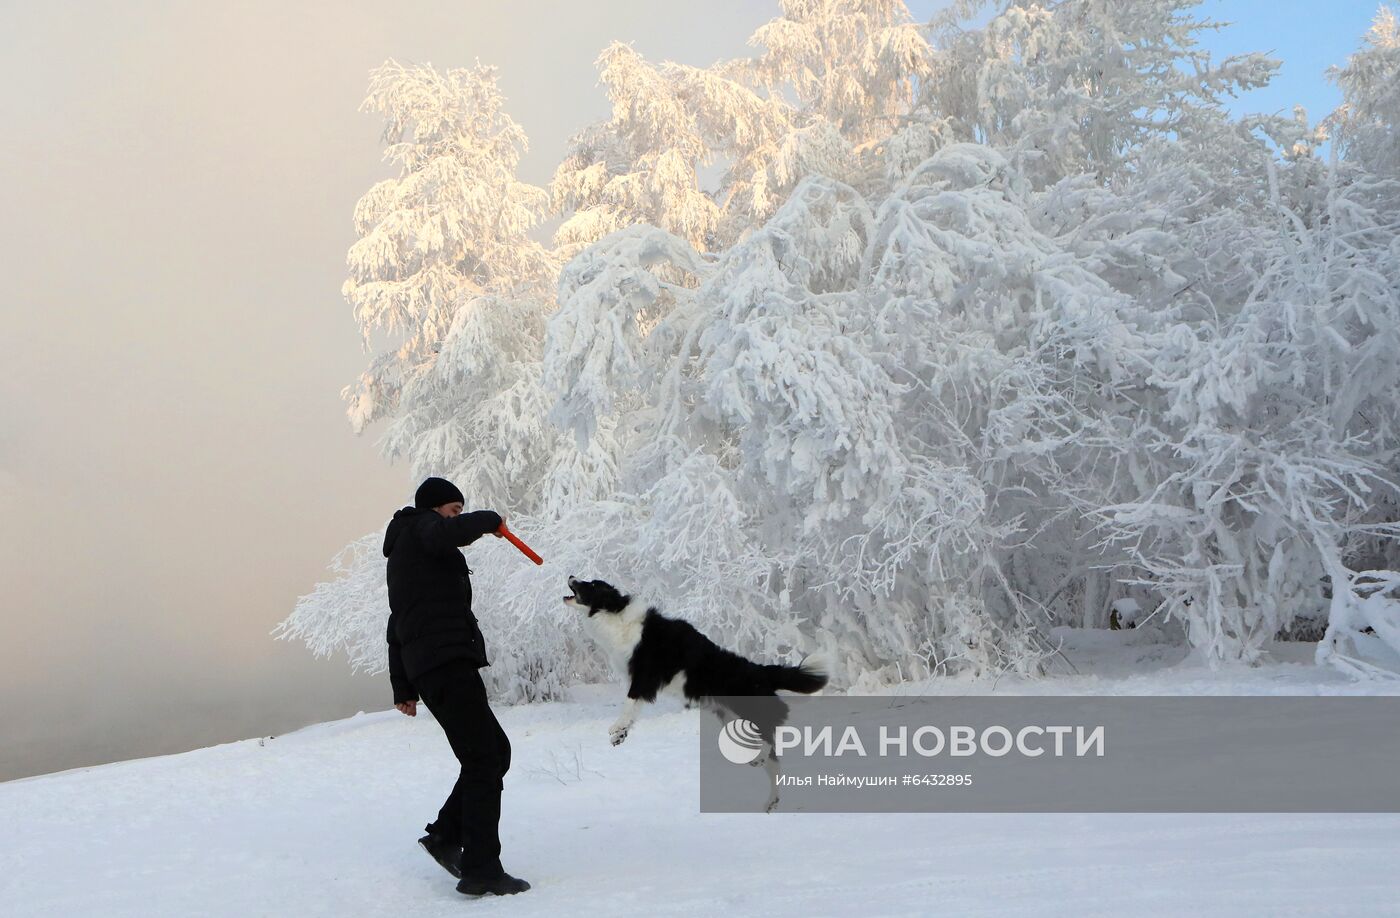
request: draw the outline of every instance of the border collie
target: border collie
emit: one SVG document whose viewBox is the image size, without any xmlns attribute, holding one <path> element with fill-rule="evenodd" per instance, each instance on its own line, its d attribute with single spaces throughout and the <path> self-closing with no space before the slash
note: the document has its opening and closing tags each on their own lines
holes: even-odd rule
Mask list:
<svg viewBox="0 0 1400 918">
<path fill-rule="evenodd" d="M 655 607 L 634 601 L 603 580 L 582 581 L 570 576 L 568 583 L 571 593 L 562 599 L 566 604 L 585 609 L 591 635 L 611 655 L 615 667 L 629 677 L 627 701 L 608 733 L 613 746 L 625 741 L 643 702 L 652 703 L 662 691 L 680 692 L 688 707 L 697 706 L 713 712 L 724 725 L 738 717 L 754 723 L 763 742 L 762 753 L 752 764 L 765 766 L 770 778 L 769 812 L 777 805 L 778 760 L 772 753 L 775 729 L 785 721 L 789 708 L 776 694 L 777 689 L 806 694 L 821 690 L 829 681 L 824 667 L 812 656 L 797 666 L 756 663 L 718 646 L 687 621 L 666 617 Z"/>
</svg>

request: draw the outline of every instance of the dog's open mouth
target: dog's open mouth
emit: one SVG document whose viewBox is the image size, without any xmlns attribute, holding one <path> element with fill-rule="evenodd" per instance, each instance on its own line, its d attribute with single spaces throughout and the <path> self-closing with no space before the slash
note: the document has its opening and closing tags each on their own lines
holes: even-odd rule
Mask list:
<svg viewBox="0 0 1400 918">
<path fill-rule="evenodd" d="M 577 596 L 575 582 L 575 578 L 569 577 L 568 582 L 571 592 L 563 597 L 563 601 L 566 603 L 573 603 L 577 601 Z"/>
</svg>

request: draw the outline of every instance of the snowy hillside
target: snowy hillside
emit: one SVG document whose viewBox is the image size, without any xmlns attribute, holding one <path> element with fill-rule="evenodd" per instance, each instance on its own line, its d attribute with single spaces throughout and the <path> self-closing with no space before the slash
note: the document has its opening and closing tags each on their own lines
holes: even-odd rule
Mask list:
<svg viewBox="0 0 1400 918">
<path fill-rule="evenodd" d="M 696 714 L 667 706 L 646 714 L 624 747 L 611 748 L 605 734 L 622 691 L 613 685 L 577 689 L 571 702 L 512 707 L 500 713 L 515 746 L 502 827 L 507 867 L 534 882 L 534 890 L 512 899 L 468 901 L 413 842 L 454 778 L 456 765 L 432 720 L 379 711 L 277 737 L 0 784 L 0 914 L 7 916 L 328 915 L 735 915 L 1336 916 L 1400 915 L 1400 815 L 704 815 L 697 813 Z M 1066 650 L 1081 675 L 1030 682 L 1003 678 L 995 692 L 1317 694 L 1396 692 L 1396 683 L 1359 683 L 1305 663 L 1278 663 L 1221 674 L 1174 664 L 1180 651 L 1124 633 L 1071 634 Z M 926 690 L 951 694 L 987 691 L 989 684 L 947 680 Z"/>
</svg>

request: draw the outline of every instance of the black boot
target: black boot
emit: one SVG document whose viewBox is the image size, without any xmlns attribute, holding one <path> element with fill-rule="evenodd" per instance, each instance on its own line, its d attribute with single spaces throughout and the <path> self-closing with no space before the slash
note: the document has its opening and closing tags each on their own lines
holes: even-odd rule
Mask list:
<svg viewBox="0 0 1400 918">
<path fill-rule="evenodd" d="M 458 892 L 471 896 L 494 895 L 512 895 L 528 890 L 531 885 L 526 881 L 509 875 L 497 863 L 486 868 L 477 868 L 465 872 L 456 888 Z"/>
<path fill-rule="evenodd" d="M 442 836 L 431 832 L 419 839 L 419 843 L 436 862 L 454 877 L 461 878 L 460 864 L 462 852 L 462 847 Z"/>
</svg>

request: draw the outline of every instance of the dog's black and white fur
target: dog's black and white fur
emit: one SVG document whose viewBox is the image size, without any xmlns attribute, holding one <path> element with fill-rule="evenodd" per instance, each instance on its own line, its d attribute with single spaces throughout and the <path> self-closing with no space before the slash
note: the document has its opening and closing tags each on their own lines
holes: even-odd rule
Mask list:
<svg viewBox="0 0 1400 918">
<path fill-rule="evenodd" d="M 775 731 L 786 719 L 789 707 L 775 694 L 778 689 L 807 694 L 819 691 L 829 681 L 823 667 L 810 656 L 798 666 L 756 663 L 722 648 L 684 620 L 666 617 L 654 606 L 634 601 L 603 580 L 582 581 L 569 577 L 570 595 L 564 596 L 564 603 L 585 609 L 590 632 L 629 681 L 627 701 L 608 733 L 613 746 L 625 741 L 643 702 L 652 703 L 661 692 L 680 692 L 688 706 L 700 706 L 714 713 L 724 723 L 739 717 L 755 723 L 764 742 L 762 753 L 752 764 L 766 766 L 770 777 L 769 811 L 777 804 L 778 761 L 771 751 Z"/>
</svg>

